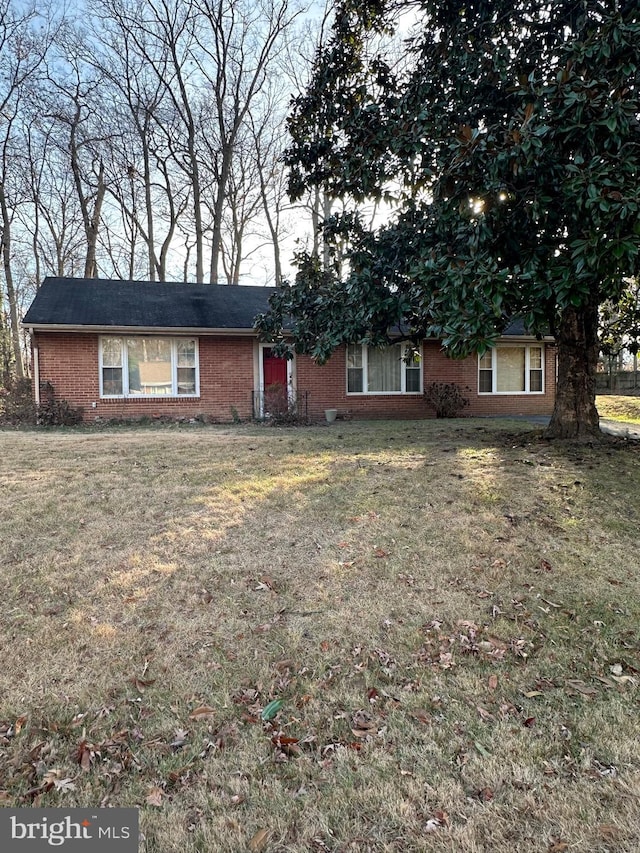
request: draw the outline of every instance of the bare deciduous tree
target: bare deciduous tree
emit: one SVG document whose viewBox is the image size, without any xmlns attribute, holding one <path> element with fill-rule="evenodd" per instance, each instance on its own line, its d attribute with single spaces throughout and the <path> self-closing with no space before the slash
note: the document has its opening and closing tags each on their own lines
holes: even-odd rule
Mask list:
<svg viewBox="0 0 640 853">
<path fill-rule="evenodd" d="M 25 374 L 19 325 L 18 296 L 12 265 L 12 230 L 17 205 L 24 201 L 24 190 L 16 167 L 24 138 L 22 104 L 28 92 L 37 86 L 54 32 L 54 19 L 46 8 L 27 7 L 9 0 L 0 0 L 0 243 L 8 309 L 11 345 L 16 374 L 21 377 Z M 4 324 L 0 319 L 0 335 L 6 335 Z"/>
</svg>

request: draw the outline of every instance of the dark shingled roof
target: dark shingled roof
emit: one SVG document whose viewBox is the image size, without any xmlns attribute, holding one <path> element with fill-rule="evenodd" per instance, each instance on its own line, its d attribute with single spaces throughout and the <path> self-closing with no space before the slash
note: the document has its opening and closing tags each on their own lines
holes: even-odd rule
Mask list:
<svg viewBox="0 0 640 853">
<path fill-rule="evenodd" d="M 113 328 L 140 327 L 148 329 L 187 329 L 252 330 L 255 316 L 268 310 L 268 299 L 274 289 L 269 287 L 216 285 L 91 279 L 51 278 L 44 280 L 23 320 L 25 326 L 55 326 Z"/>
<path fill-rule="evenodd" d="M 124 329 L 131 328 L 153 329 L 224 330 L 252 331 L 256 315 L 268 310 L 268 300 L 275 288 L 254 286 L 209 285 L 186 283 L 63 278 L 49 277 L 44 280 L 22 322 L 24 326 L 66 328 Z M 512 320 L 502 334 L 506 337 L 524 337 L 529 336 L 521 319 Z"/>
</svg>

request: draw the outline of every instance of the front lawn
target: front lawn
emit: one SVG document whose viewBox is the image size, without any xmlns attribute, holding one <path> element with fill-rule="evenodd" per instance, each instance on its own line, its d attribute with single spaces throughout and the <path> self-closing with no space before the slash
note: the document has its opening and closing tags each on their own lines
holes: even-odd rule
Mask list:
<svg viewBox="0 0 640 853">
<path fill-rule="evenodd" d="M 596 401 L 597 407 L 601 418 L 610 419 L 638 424 L 640 424 L 640 395 L 634 396 L 599 395 Z"/>
<path fill-rule="evenodd" d="M 303 429 L 221 428 L 0 432 L 0 576 L 3 591 L 0 690 L 0 804 L 139 806 L 145 853 L 355 851 L 493 851 L 636 851 L 640 849 L 638 687 L 640 672 L 640 444 L 608 440 L 595 447 L 548 443 L 527 424 L 468 420 L 394 423 L 349 423 Z"/>
</svg>

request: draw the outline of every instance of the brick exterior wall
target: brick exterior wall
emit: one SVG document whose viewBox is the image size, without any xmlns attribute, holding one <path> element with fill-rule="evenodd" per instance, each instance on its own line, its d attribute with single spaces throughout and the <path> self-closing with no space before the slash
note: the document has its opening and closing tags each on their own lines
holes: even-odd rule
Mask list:
<svg viewBox="0 0 640 853">
<path fill-rule="evenodd" d="M 52 383 L 56 398 L 67 400 L 72 406 L 83 408 L 85 421 L 90 422 L 98 418 L 181 417 L 193 418 L 204 415 L 215 421 L 228 422 L 232 421 L 232 406 L 241 419 L 252 417 L 252 393 L 254 381 L 254 357 L 256 342 L 250 337 L 199 337 L 200 398 L 162 396 L 154 398 L 101 399 L 99 389 L 99 334 L 35 332 L 33 345 L 38 347 L 39 355 L 40 381 Z"/>
<path fill-rule="evenodd" d="M 355 395 L 346 393 L 345 351 L 343 347 L 322 367 L 316 366 L 305 356 L 298 356 L 296 369 L 298 390 L 309 390 L 309 411 L 312 419 L 324 418 L 324 409 L 337 407 L 339 416 L 358 418 L 435 418 L 434 410 L 424 402 L 422 395 Z M 555 347 L 547 345 L 545 349 L 545 394 L 478 395 L 478 357 L 473 356 L 463 360 L 451 360 L 442 351 L 438 341 L 425 341 L 422 348 L 423 364 L 423 383 L 425 387 L 434 382 L 454 382 L 462 387 L 471 404 L 462 411 L 465 416 L 552 414 L 555 398 L 556 372 Z"/>
<path fill-rule="evenodd" d="M 258 344 L 252 337 L 199 337 L 200 398 L 172 397 L 113 399 L 99 399 L 99 335 L 94 333 L 38 332 L 34 333 L 33 345 L 39 350 L 40 381 L 53 384 L 56 397 L 84 410 L 84 420 L 90 422 L 97 418 L 188 417 L 205 416 L 214 421 L 229 422 L 233 418 L 232 408 L 242 419 L 251 418 L 253 391 L 257 389 Z M 421 395 L 351 395 L 346 392 L 345 350 L 341 348 L 324 366 L 317 366 L 306 356 L 296 356 L 294 372 L 297 392 L 308 392 L 309 414 L 312 420 L 323 420 L 325 408 L 337 408 L 340 416 L 358 418 L 427 418 L 435 415 Z M 460 361 L 449 359 L 442 353 L 438 342 L 426 341 L 423 346 L 423 380 L 425 386 L 434 381 L 455 382 L 461 386 L 470 400 L 470 406 L 463 411 L 465 415 L 551 414 L 554 405 L 556 365 L 554 346 L 545 346 L 545 394 L 478 395 L 478 361 L 476 356 Z"/>
</svg>

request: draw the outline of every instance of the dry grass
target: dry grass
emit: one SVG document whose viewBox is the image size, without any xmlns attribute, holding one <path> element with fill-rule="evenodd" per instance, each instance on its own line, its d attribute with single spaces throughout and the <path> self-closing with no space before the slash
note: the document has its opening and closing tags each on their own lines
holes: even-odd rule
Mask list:
<svg viewBox="0 0 640 853">
<path fill-rule="evenodd" d="M 640 424 L 640 395 L 632 396 L 602 395 L 597 397 L 597 406 L 600 417 L 616 420 Z"/>
<path fill-rule="evenodd" d="M 598 446 L 549 445 L 525 424 L 469 421 L 339 425 L 296 430 L 188 428 L 105 432 L 1 432 L 0 564 L 3 594 L 0 736 L 0 803 L 10 804 L 139 806 L 146 853 L 213 851 L 520 851 L 637 851 L 640 847 L 638 728 L 640 445 L 610 440 Z M 272 724 L 260 721 L 261 710 L 275 697 L 285 702 Z"/>
</svg>

